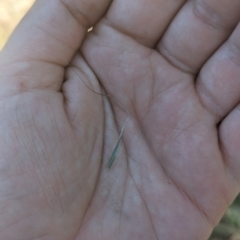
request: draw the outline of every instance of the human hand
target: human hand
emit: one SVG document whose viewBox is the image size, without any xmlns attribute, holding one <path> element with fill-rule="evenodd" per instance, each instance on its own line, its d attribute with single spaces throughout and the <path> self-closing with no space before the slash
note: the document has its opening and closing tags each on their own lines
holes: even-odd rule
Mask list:
<svg viewBox="0 0 240 240">
<path fill-rule="evenodd" d="M 67 0 L 55 1 L 39 0 L 17 28 L 0 55 L 0 135 L 0 237 L 5 240 L 24 240 L 28 239 L 51 240 L 76 240 L 141 239 L 182 240 L 207 239 L 224 212 L 240 190 L 240 161 L 239 157 L 240 137 L 240 80 L 240 26 L 238 26 L 240 1 L 198 0 L 193 1 L 177 0 L 160 1 L 88 0 Z M 108 171 L 106 166 L 127 116 L 126 110 L 130 115 L 114 165 Z M 111 98 L 102 97 L 88 89 L 86 85 L 97 92 L 106 92 Z M 94 31 L 87 35 L 87 29 L 94 25 Z"/>
</svg>

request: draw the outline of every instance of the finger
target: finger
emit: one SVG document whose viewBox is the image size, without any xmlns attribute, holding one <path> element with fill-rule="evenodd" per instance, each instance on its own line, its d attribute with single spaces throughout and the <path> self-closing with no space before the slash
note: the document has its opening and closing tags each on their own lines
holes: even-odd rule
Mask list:
<svg viewBox="0 0 240 240">
<path fill-rule="evenodd" d="M 217 122 L 221 121 L 240 101 L 240 35 L 240 23 L 229 39 L 213 56 L 205 65 L 202 69 L 197 80 L 196 85 L 196 89 L 203 104 L 214 116 Z"/>
<path fill-rule="evenodd" d="M 190 0 L 185 5 L 180 11 L 171 24 L 163 38 L 159 43 L 157 47 L 160 53 L 164 56 L 174 65 L 184 71 L 196 74 L 204 63 L 211 55 L 229 36 L 240 19 L 239 11 L 240 5 L 240 0 L 225 1 L 213 0 Z"/>
<path fill-rule="evenodd" d="M 54 1 L 42 0 L 36 2 L 33 7 L 20 24 L 15 31 L 1 54 L 0 64 L 4 70 L 5 79 L 1 78 L 7 82 L 21 83 L 21 86 L 34 88 L 39 87 L 48 87 L 59 88 L 62 82 L 63 70 L 60 66 L 65 66 L 71 59 L 83 40 L 89 26 L 94 25 L 105 12 L 111 0 L 81 0 L 77 1 L 71 0 L 62 0 Z"/>
<path fill-rule="evenodd" d="M 130 1 L 126 0 L 115 0 L 112 5 L 106 16 L 109 24 L 116 29 L 125 34 L 132 37 L 140 43 L 150 47 L 153 47 L 160 38 L 163 33 L 179 9 L 183 4 L 187 0 L 160 0 L 156 1 L 152 0 L 134 0 Z"/>
</svg>

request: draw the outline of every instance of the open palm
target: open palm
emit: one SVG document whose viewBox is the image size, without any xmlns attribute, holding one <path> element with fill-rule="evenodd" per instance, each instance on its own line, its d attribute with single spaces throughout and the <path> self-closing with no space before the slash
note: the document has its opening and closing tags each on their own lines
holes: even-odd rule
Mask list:
<svg viewBox="0 0 240 240">
<path fill-rule="evenodd" d="M 239 156 L 240 140 L 240 113 L 238 104 L 240 99 L 240 51 L 239 0 L 228 1 L 210 0 L 157 0 L 125 0 L 64 0 L 58 1 L 38 0 L 14 33 L 0 55 L 0 231 L 1 239 L 12 240 L 38 239 L 43 240 L 106 240 L 110 239 L 127 240 L 207 239 L 224 212 L 240 190 L 240 160 Z M 106 167 L 117 141 L 122 127 L 128 117 L 127 111 L 130 115 L 114 164 L 109 171 Z M 87 34 L 87 28 L 94 26 L 93 31 Z M 93 92 L 109 94 L 109 98 Z"/>
</svg>

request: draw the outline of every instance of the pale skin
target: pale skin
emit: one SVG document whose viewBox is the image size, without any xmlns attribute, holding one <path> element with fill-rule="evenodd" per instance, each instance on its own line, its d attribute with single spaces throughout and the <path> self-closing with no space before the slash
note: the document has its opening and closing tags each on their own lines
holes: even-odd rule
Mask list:
<svg viewBox="0 0 240 240">
<path fill-rule="evenodd" d="M 1 53 L 0 60 L 0 239 L 15 240 L 131 240 L 202 240 L 207 239 L 225 211 L 240 191 L 240 51 L 239 0 L 131 0 L 38 0 L 17 28 Z M 130 115 L 115 162 L 111 169 L 107 171 L 107 163 L 116 144 L 120 131 L 127 117 L 126 109 Z M 112 98 L 103 97 L 92 92 L 84 85 L 83 81 L 95 91 L 110 94 Z M 87 29 L 94 25 L 94 30 L 87 35 Z"/>
</svg>

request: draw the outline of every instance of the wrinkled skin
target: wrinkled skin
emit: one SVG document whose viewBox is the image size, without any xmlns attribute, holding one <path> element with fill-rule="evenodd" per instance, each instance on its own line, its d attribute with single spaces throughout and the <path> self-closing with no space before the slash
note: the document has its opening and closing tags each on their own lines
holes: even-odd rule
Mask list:
<svg viewBox="0 0 240 240">
<path fill-rule="evenodd" d="M 112 239 L 125 240 L 200 240 L 207 239 L 225 211 L 240 191 L 240 119 L 240 34 L 239 17 L 240 0 L 212 0 L 131 0 L 38 0 L 13 34 L 0 55 L 0 230 L 1 240 L 108 240 Z M 109 171 L 106 166 L 116 144 L 121 129 L 127 118 L 127 110 L 130 115 L 115 162 Z M 112 97 L 104 97 L 93 92 L 89 88 L 99 93 L 108 94 Z M 85 30 L 94 25 L 94 30 L 89 33 Z"/>
</svg>

